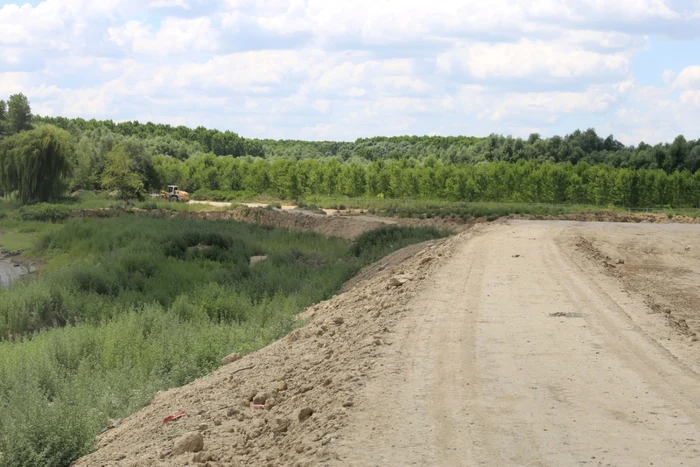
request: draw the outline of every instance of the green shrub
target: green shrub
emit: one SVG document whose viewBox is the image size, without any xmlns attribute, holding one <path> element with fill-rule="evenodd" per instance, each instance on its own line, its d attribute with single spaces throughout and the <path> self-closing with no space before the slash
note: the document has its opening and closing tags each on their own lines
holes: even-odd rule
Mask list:
<svg viewBox="0 0 700 467">
<path fill-rule="evenodd" d="M 0 211 L 0 220 L 1 220 L 7 217 L 7 213 L 5 211 L 1 210 Z"/>
<path fill-rule="evenodd" d="M 34 205 L 22 206 L 19 210 L 19 216 L 22 220 L 33 221 L 56 222 L 62 221 L 68 218 L 71 213 L 71 208 L 67 206 L 47 203 L 40 203 Z"/>
<path fill-rule="evenodd" d="M 60 394 L 52 401 L 47 400 L 46 395 L 42 390 L 40 382 L 29 380 L 14 387 L 6 397 L 2 406 L 3 420 L 0 424 L 0 466 L 33 466 L 62 467 L 70 465 L 73 460 L 91 451 L 95 443 L 95 433 L 99 427 L 99 423 L 93 412 L 84 410 L 78 394 L 64 393 Z"/>
</svg>

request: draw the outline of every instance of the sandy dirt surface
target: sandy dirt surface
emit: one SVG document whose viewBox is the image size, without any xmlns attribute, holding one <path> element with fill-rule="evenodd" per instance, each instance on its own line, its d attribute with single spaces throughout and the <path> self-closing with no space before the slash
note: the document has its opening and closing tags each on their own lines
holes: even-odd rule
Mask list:
<svg viewBox="0 0 700 467">
<path fill-rule="evenodd" d="M 188 203 L 188 204 L 199 205 L 207 205 L 215 207 L 228 207 L 232 205 L 232 203 L 230 202 L 208 201 L 192 200 L 191 199 Z"/>
<path fill-rule="evenodd" d="M 432 276 L 397 329 L 395 344 L 382 355 L 382 368 L 365 389 L 339 447 L 337 465 L 507 466 L 590 466 L 697 465 L 700 446 L 700 381 L 693 361 L 683 357 L 697 350 L 686 336 L 675 331 L 645 303 L 645 294 L 679 297 L 676 303 L 686 305 L 684 316 L 700 313 L 692 300 L 698 289 L 680 290 L 683 286 L 698 282 L 698 257 L 687 255 L 687 245 L 699 246 L 700 230 L 697 226 L 674 226 L 514 221 L 477 228 L 471 241 L 463 242 L 454 255 Z M 625 273 L 601 263 L 612 261 L 581 244 L 585 238 L 614 254 L 625 253 Z M 627 293 L 630 282 L 647 294 Z M 628 280 L 617 280 L 608 270 L 614 269 Z M 666 270 L 677 272 L 660 280 Z"/>
<path fill-rule="evenodd" d="M 190 200 L 187 204 L 208 205 L 215 207 L 229 207 L 233 205 L 233 202 L 218 201 L 196 200 Z M 243 206 L 254 208 L 264 208 L 270 205 L 266 203 L 234 203 Z M 298 209 L 296 205 L 289 204 L 281 205 L 281 210 L 291 210 Z"/>
<path fill-rule="evenodd" d="M 78 462 L 79 466 L 197 465 L 202 466 L 640 466 L 694 466 L 700 454 L 700 361 L 697 341 L 700 225 L 626 224 L 512 220 L 478 225 L 447 240 L 424 245 L 367 269 L 348 291 L 303 313 L 308 323 L 279 342 L 229 364 L 190 385 L 157 394 L 151 404 L 99 438 L 100 450 Z M 178 452 L 181 441 L 201 435 L 203 447 L 199 452 Z M 185 410 L 184 418 L 162 425 L 163 416 Z M 251 408 L 251 403 L 262 403 L 265 408 Z"/>
</svg>

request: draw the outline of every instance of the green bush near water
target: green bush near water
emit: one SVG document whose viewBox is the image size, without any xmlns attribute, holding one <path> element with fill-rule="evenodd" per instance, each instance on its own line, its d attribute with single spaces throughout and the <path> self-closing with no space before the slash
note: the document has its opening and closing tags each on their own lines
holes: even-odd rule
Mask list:
<svg viewBox="0 0 700 467">
<path fill-rule="evenodd" d="M 406 244 L 441 236 L 440 232 L 408 229 L 361 237 L 354 244 L 341 239 L 224 221 L 208 221 L 124 215 L 117 218 L 72 220 L 41 239 L 34 250 L 50 262 L 39 276 L 25 278 L 0 292 L 0 381 L 0 466 L 64 466 L 94 448 L 95 435 L 113 418 L 123 417 L 145 405 L 156 391 L 186 383 L 216 368 L 221 358 L 231 352 L 251 352 L 291 331 L 295 314 L 314 303 L 330 297 L 355 271 L 376 258 Z M 250 255 L 267 254 L 268 260 L 249 268 Z"/>
</svg>

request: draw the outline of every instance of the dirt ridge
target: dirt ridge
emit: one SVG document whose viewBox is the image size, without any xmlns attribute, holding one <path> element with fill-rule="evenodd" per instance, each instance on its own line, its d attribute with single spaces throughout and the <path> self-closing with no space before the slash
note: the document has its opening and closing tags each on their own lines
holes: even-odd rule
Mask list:
<svg viewBox="0 0 700 467">
<path fill-rule="evenodd" d="M 76 466 L 179 466 L 189 464 L 210 466 L 265 465 L 309 466 L 339 458 L 334 449 L 340 432 L 354 406 L 354 399 L 373 372 L 373 362 L 385 346 L 391 345 L 390 330 L 406 311 L 406 305 L 423 287 L 423 282 L 462 239 L 463 234 L 427 245 L 402 263 L 384 269 L 358 287 L 308 309 L 305 313 L 308 323 L 279 341 L 252 354 L 243 357 L 188 385 L 158 393 L 149 405 L 100 437 L 98 451 L 77 461 Z M 193 440 L 195 431 L 203 437 L 203 451 L 195 453 L 176 454 L 175 446 L 186 436 Z M 165 417 L 183 411 L 187 415 L 165 425 L 161 423 Z M 401 274 L 403 285 L 391 286 L 391 278 Z"/>
<path fill-rule="evenodd" d="M 436 217 L 423 219 L 411 218 L 387 217 L 366 214 L 360 215 L 323 215 L 303 210 L 290 210 L 240 206 L 236 208 L 224 211 L 186 211 L 176 212 L 164 210 L 118 209 L 114 208 L 75 210 L 71 213 L 71 217 L 111 217 L 128 214 L 170 216 L 181 216 L 191 219 L 222 220 L 227 219 L 273 227 L 301 231 L 311 231 L 323 234 L 352 240 L 365 232 L 390 225 L 409 226 L 429 226 L 452 232 L 461 232 L 477 224 L 489 222 L 487 218 L 476 218 L 465 220 L 458 217 Z M 700 217 L 678 216 L 669 217 L 665 214 L 655 213 L 628 213 L 613 211 L 599 211 L 583 213 L 569 213 L 555 216 L 533 215 L 512 215 L 499 218 L 501 221 L 509 219 L 532 220 L 562 220 L 588 222 L 640 223 L 669 224 L 700 224 Z"/>
</svg>

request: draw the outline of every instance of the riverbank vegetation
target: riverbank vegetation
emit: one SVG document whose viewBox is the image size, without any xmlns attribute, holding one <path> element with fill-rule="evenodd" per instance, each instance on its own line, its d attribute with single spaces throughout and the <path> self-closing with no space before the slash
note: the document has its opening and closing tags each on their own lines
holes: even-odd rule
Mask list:
<svg viewBox="0 0 700 467">
<path fill-rule="evenodd" d="M 47 263 L 39 273 L 14 282 L 10 287 L 0 290 L 0 414 L 0 466 L 65 466 L 94 447 L 95 437 L 112 419 L 123 417 L 146 404 L 156 391 L 188 382 L 215 369 L 223 356 L 233 352 L 247 353 L 272 342 L 294 328 L 295 315 L 309 305 L 330 298 L 359 268 L 405 245 L 443 236 L 441 232 L 429 228 L 417 229 L 390 227 L 352 242 L 311 233 L 286 231 L 227 221 L 188 220 L 180 217 L 123 216 L 105 219 L 75 219 L 60 224 L 13 220 L 24 225 L 51 226 L 32 247 L 31 254 Z M 250 257 L 264 255 L 267 259 L 251 267 Z"/>
</svg>

